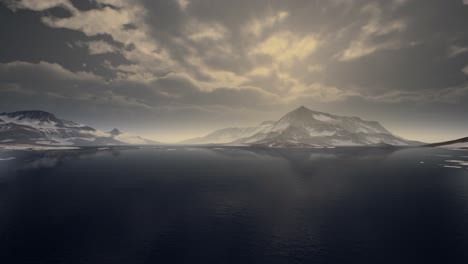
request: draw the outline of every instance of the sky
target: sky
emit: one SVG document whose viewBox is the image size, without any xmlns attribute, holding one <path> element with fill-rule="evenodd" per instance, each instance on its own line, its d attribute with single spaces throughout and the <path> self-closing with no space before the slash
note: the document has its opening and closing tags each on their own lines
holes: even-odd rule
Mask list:
<svg viewBox="0 0 468 264">
<path fill-rule="evenodd" d="M 378 121 L 393 133 L 410 139 L 431 142 L 468 136 L 468 0 L 283 0 L 92 0 L 0 0 L 0 111 L 37 110 L 49 111 L 60 117 L 87 124 L 102 130 L 115 128 L 162 142 L 172 142 L 203 135 L 215 129 L 226 127 L 255 125 L 265 120 L 276 120 L 286 113 L 302 105 L 317 111 Z"/>
</svg>

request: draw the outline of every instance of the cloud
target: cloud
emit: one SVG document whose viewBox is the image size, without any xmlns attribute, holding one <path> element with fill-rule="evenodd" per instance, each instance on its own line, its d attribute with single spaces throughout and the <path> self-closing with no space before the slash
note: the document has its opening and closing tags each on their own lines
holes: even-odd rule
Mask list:
<svg viewBox="0 0 468 264">
<path fill-rule="evenodd" d="M 255 68 L 248 73 L 249 76 L 256 76 L 265 77 L 269 76 L 272 72 L 272 69 L 271 69 L 267 67 L 258 67 L 256 68 Z"/>
<path fill-rule="evenodd" d="M 7 82 L 21 82 L 25 78 L 21 75 L 27 75 L 27 80 L 33 82 L 37 80 L 43 79 L 47 79 L 47 77 L 51 77 L 52 81 L 64 81 L 62 80 L 71 81 L 75 81 L 79 80 L 84 81 L 99 81 L 102 79 L 92 73 L 86 72 L 72 72 L 63 68 L 60 64 L 44 62 L 42 61 L 38 63 L 32 63 L 20 61 L 15 61 L 8 63 L 0 63 L 0 73 L 2 76 L 2 81 Z"/>
<path fill-rule="evenodd" d="M 299 98 L 308 98 L 312 101 L 326 103 L 346 100 L 348 97 L 355 96 L 360 96 L 356 92 L 344 91 L 336 87 L 323 84 L 316 82 L 303 86 L 297 86 L 293 88 L 288 99 L 293 101 Z"/>
<path fill-rule="evenodd" d="M 301 37 L 294 34 L 290 32 L 281 32 L 272 35 L 262 42 L 257 45 L 251 52 L 251 54 L 256 55 L 266 55 L 272 58 L 272 60 L 278 63 L 284 63 L 289 64 L 296 60 L 301 60 L 306 58 L 315 51 L 318 45 L 318 40 L 313 36 L 307 36 Z"/>
<path fill-rule="evenodd" d="M 114 96 L 125 96 L 114 92 L 115 85 L 111 88 L 106 80 L 89 72 L 73 72 L 68 70 L 57 64 L 45 62 L 32 63 L 16 61 L 8 63 L 0 63 L 0 69 L 1 85 L 14 85 L 17 87 L 16 91 L 26 93 L 33 95 L 41 94 L 49 97 L 60 98 L 64 100 L 82 100 L 87 101 L 106 100 L 110 99 Z"/>
<path fill-rule="evenodd" d="M 202 23 L 195 21 L 191 22 L 193 23 L 189 23 L 188 28 L 187 30 L 189 35 L 189 39 L 193 40 L 194 41 L 199 41 L 208 40 L 217 41 L 225 38 L 227 31 L 228 30 L 221 25 L 217 23 Z"/>
<path fill-rule="evenodd" d="M 463 46 L 451 45 L 449 48 L 448 53 L 448 57 L 450 58 L 455 57 L 457 56 L 468 52 L 468 46 Z"/>
<path fill-rule="evenodd" d="M 91 73 L 83 72 L 72 72 L 58 65 L 45 62 L 32 63 L 16 61 L 18 62 L 0 63 L 0 86 L 12 92 L 32 96 L 41 94 L 58 99 L 73 101 L 92 101 L 96 103 L 104 103 L 129 107 L 143 108 L 149 110 L 155 110 L 162 106 L 179 106 L 184 107 L 197 105 L 201 106 L 250 107 L 260 104 L 267 105 L 276 102 L 275 96 L 253 87 L 237 88 L 221 87 L 212 91 L 203 90 L 196 81 L 183 74 L 171 73 L 163 77 L 155 78 L 150 82 L 142 82 L 138 80 L 117 80 L 109 82 Z"/>
<path fill-rule="evenodd" d="M 75 10 L 72 16 L 64 18 L 60 18 L 48 16 L 42 17 L 42 22 L 47 25 L 54 28 L 65 28 L 80 31 L 90 37 L 105 35 L 111 36 L 112 40 L 124 46 L 118 50 L 127 60 L 141 65 L 141 69 L 144 69 L 144 74 L 139 74 L 136 76 L 156 76 L 162 72 L 168 71 L 172 67 L 174 63 L 165 50 L 161 49 L 157 41 L 150 36 L 148 32 L 149 30 L 144 20 L 146 11 L 142 5 L 137 2 L 122 0 L 98 0 L 97 4 L 108 4 L 116 7 L 105 6 L 101 8 L 84 11 Z M 92 41 L 87 43 L 91 54 L 99 54 L 118 51 L 116 47 L 113 48 L 102 41 Z M 132 25 L 132 30 L 128 30 L 127 25 Z M 136 75 L 131 77 L 135 79 Z"/>
<path fill-rule="evenodd" d="M 371 45 L 367 43 L 363 40 L 361 39 L 359 40 L 353 41 L 348 49 L 346 49 L 343 53 L 339 55 L 339 59 L 342 61 L 348 61 L 360 58 L 373 53 L 379 50 L 386 49 L 395 49 L 399 48 L 400 44 L 397 42 L 391 42 L 393 41 L 377 44 Z"/>
<path fill-rule="evenodd" d="M 398 49 L 401 45 L 401 41 L 397 38 L 393 37 L 387 38 L 381 41 L 373 41 L 373 39 L 383 37 L 406 30 L 406 26 L 405 22 L 398 20 L 386 22 L 382 22 L 382 10 L 375 2 L 367 5 L 362 8 L 361 13 L 370 17 L 368 22 L 362 26 L 358 37 L 352 41 L 348 48 L 341 52 L 337 56 L 340 61 L 348 61 L 360 58 L 371 54 L 380 50 L 391 49 Z"/>
<path fill-rule="evenodd" d="M 73 16 L 65 18 L 59 18 L 46 16 L 41 19 L 47 25 L 51 27 L 72 29 L 81 31 L 89 36 L 94 36 L 100 34 L 109 34 L 115 38 L 115 39 L 124 43 L 131 37 L 126 31 L 122 29 L 123 25 L 133 22 L 131 18 L 131 10 L 125 9 L 125 11 L 121 10 L 118 10 L 108 7 L 101 9 L 96 9 L 88 11 L 77 11 Z"/>
<path fill-rule="evenodd" d="M 80 46 L 86 46 L 88 49 L 90 54 L 93 55 L 110 53 L 114 53 L 119 51 L 119 49 L 105 41 L 101 40 L 97 40 L 99 41 L 80 42 L 76 43 Z"/>
<path fill-rule="evenodd" d="M 188 5 L 190 4 L 189 0 L 177 0 L 177 2 L 181 9 L 183 10 L 187 9 Z"/>
<path fill-rule="evenodd" d="M 466 66 L 462 69 L 462 72 L 466 75 L 468 75 L 468 65 Z"/>
<path fill-rule="evenodd" d="M 28 9 L 36 11 L 41 11 L 49 9 L 57 6 L 61 6 L 71 10 L 75 9 L 74 8 L 68 0 L 50 0 L 46 1 L 34 0 L 23 0 L 19 1 L 13 0 L 8 0 L 6 1 L 5 1 L 8 7 L 14 10 L 23 9 Z"/>
<path fill-rule="evenodd" d="M 313 65 L 311 65 L 307 66 L 307 71 L 313 73 L 315 73 L 324 71 L 324 66 L 315 64 Z"/>
<path fill-rule="evenodd" d="M 118 64 L 105 60 L 100 65 L 114 73 L 115 82 L 138 82 L 148 85 L 169 75 L 183 76 L 202 92 L 212 92 L 229 87 L 239 93 L 249 92 L 253 89 L 269 95 L 280 104 L 305 95 L 328 101 L 345 99 L 347 93 L 336 85 L 325 85 L 323 80 L 309 78 L 327 75 L 327 61 L 313 61 L 315 56 L 322 56 L 317 52 L 330 47 L 334 47 L 329 33 L 322 30 L 306 32 L 292 27 L 292 23 L 298 23 L 287 6 L 277 6 L 243 20 L 239 18 L 235 27 L 222 21 L 191 13 L 203 2 L 173 1 L 165 4 L 123 0 L 100 0 L 96 3 L 111 5 L 117 7 L 103 6 L 97 9 L 83 10 L 74 10 L 70 17 L 60 18 L 49 16 L 42 16 L 42 22 L 50 27 L 71 29 L 82 32 L 90 38 L 106 34 L 110 36 L 111 40 L 93 40 L 80 42 L 82 46 L 86 46 L 91 55 L 96 55 L 117 53 L 122 55 L 130 63 Z M 374 38 L 384 37 L 406 30 L 406 25 L 402 20 L 386 21 L 382 18 L 381 6 L 374 4 L 369 4 L 357 9 L 363 15 L 368 16 L 368 20 L 363 23 L 358 36 L 341 55 L 341 60 L 350 60 L 370 54 L 382 49 L 391 49 L 399 45 L 394 40 L 374 41 Z M 345 3 L 338 1 L 329 5 L 331 11 L 340 9 Z M 166 9 L 172 16 L 165 16 L 156 12 L 162 12 L 161 8 Z M 159 24 L 152 24 L 152 20 L 157 14 Z M 346 2 L 347 9 L 355 7 Z M 242 6 L 232 6 L 231 12 L 237 8 Z M 302 19 L 306 19 L 314 15 L 308 14 Z M 133 25 L 130 31 L 125 25 Z M 168 27 L 163 27 L 164 23 L 168 23 Z"/>
<path fill-rule="evenodd" d="M 256 18 L 254 19 L 244 26 L 243 31 L 248 35 L 250 34 L 256 37 L 260 36 L 265 30 L 270 29 L 282 23 L 289 15 L 289 13 L 284 11 L 280 11 L 276 13 L 276 14 L 268 16 L 265 17 L 260 19 Z"/>
<path fill-rule="evenodd" d="M 458 86 L 439 89 L 430 89 L 422 91 L 403 91 L 399 90 L 391 91 L 381 94 L 373 96 L 374 95 L 369 95 L 362 98 L 372 101 L 391 103 L 397 103 L 408 102 L 428 104 L 428 103 L 441 102 L 451 104 L 456 104 L 465 100 L 468 99 L 468 84 Z"/>
</svg>

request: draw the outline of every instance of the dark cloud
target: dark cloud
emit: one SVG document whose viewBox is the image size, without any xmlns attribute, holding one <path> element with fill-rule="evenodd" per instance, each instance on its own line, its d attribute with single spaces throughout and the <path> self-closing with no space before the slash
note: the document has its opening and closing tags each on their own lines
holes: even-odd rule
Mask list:
<svg viewBox="0 0 468 264">
<path fill-rule="evenodd" d="M 70 1 L 73 5 L 73 6 L 81 11 L 87 11 L 95 9 L 100 9 L 108 7 L 115 9 L 120 9 L 116 6 L 111 4 L 103 3 L 98 2 L 100 1 L 90 0 L 70 0 Z"/>
<path fill-rule="evenodd" d="M 41 61 L 45 61 L 62 65 L 66 68 L 75 71 L 91 71 L 107 77 L 112 77 L 115 73 L 104 67 L 103 62 L 107 61 L 113 64 L 129 64 L 128 60 L 118 53 L 106 54 L 95 56 L 89 54 L 88 48 L 84 46 L 76 45 L 76 43 L 99 40 L 108 42 L 111 44 L 121 48 L 124 44 L 114 41 L 110 35 L 103 34 L 91 37 L 87 36 L 81 32 L 67 29 L 53 29 L 41 23 L 41 17 L 48 15 L 51 9 L 41 12 L 36 12 L 28 10 L 18 10 L 14 12 L 4 6 L 0 2 L 0 33 L 2 37 L 2 41 L 0 41 L 0 62 L 22 61 L 33 62 L 37 63 Z"/>
<path fill-rule="evenodd" d="M 2 90 L 0 101 L 3 111 L 14 111 L 20 109 L 40 109 L 50 111 L 71 119 L 101 127 L 105 126 L 121 125 L 126 128 L 129 124 L 140 127 L 142 122 L 146 128 L 155 130 L 160 129 L 158 121 L 162 119 L 169 123 L 173 115 L 184 113 L 178 120 L 196 126 L 197 119 L 217 116 L 219 111 L 232 112 L 239 108 L 251 109 L 260 105 L 268 105 L 272 97 L 256 90 L 241 90 L 230 88 L 221 88 L 211 92 L 205 92 L 183 76 L 169 75 L 147 83 L 129 80 L 107 81 L 100 77 L 89 73 L 81 72 L 72 72 L 63 68 L 59 65 L 42 62 L 37 64 L 21 62 L 12 62 L 5 64 L 0 64 L 0 86 Z M 205 116 L 199 117 L 202 112 Z"/>
</svg>

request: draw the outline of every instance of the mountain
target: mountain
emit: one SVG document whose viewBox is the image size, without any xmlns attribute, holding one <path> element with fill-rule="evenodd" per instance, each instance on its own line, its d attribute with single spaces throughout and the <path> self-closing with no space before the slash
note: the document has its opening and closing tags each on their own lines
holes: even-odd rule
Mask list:
<svg viewBox="0 0 468 264">
<path fill-rule="evenodd" d="M 203 137 L 189 140 L 181 142 L 187 144 L 232 144 L 275 147 L 287 147 L 294 146 L 298 147 L 311 146 L 340 146 L 373 145 L 383 144 L 403 146 L 406 145 L 415 145 L 417 142 L 410 141 L 394 135 L 380 124 L 375 121 L 367 121 L 357 117 L 351 117 L 339 116 L 311 110 L 302 106 L 288 113 L 277 121 L 265 121 L 256 126 L 240 128 L 227 128 L 215 131 Z"/>
<path fill-rule="evenodd" d="M 121 132 L 119 129 L 115 128 L 114 129 L 108 132 L 107 132 L 113 139 L 117 140 L 126 144 L 136 144 L 140 145 L 145 144 L 160 144 L 159 142 L 143 138 L 143 137 L 131 135 L 131 134 Z"/>
<path fill-rule="evenodd" d="M 271 124 L 267 122 L 263 122 L 257 126 L 240 128 L 228 128 L 217 130 L 203 137 L 186 140 L 180 143 L 189 144 L 224 144 L 238 142 L 240 139 L 246 139 L 248 138 L 258 134 L 259 136 L 263 132 L 268 130 L 271 126 Z M 256 141 L 252 139 L 252 143 Z M 249 141 L 245 140 L 245 144 Z"/>
<path fill-rule="evenodd" d="M 20 111 L 8 113 L 0 113 L 0 144 L 26 144 L 37 145 L 60 146 L 88 146 L 111 145 L 117 145 L 130 144 L 120 138 L 129 139 L 130 142 L 134 138 L 140 139 L 139 144 L 146 144 L 144 139 L 137 137 L 127 135 L 115 129 L 109 133 L 103 132 L 89 126 L 58 118 L 54 114 L 43 111 L 34 110 L 30 111 Z"/>
<path fill-rule="evenodd" d="M 455 149 L 468 149 L 468 137 L 464 137 L 466 138 L 462 138 L 454 140 L 437 143 L 429 144 L 428 144 L 424 146 L 431 147 L 441 147 Z"/>
<path fill-rule="evenodd" d="M 0 114 L 0 143 L 19 144 L 48 145 L 75 145 L 79 146 L 94 145 L 119 145 L 124 143 L 110 137 L 107 133 L 102 132 L 88 126 L 76 123 L 72 121 L 57 118 L 56 116 L 48 112 L 35 110 L 31 111 L 20 111 Z"/>
<path fill-rule="evenodd" d="M 114 136 L 118 136 L 123 134 L 121 131 L 116 128 L 115 128 L 107 133 L 111 134 L 110 135 Z"/>
</svg>

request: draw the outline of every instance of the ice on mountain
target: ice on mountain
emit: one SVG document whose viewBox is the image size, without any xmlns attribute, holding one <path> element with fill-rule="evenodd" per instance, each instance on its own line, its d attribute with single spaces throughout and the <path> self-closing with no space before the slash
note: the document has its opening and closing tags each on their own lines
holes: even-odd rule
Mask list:
<svg viewBox="0 0 468 264">
<path fill-rule="evenodd" d="M 321 114 L 315 114 L 314 113 L 313 118 L 320 121 L 327 122 L 333 120 L 333 118 L 332 118 L 329 116 L 328 116 Z"/>
</svg>

